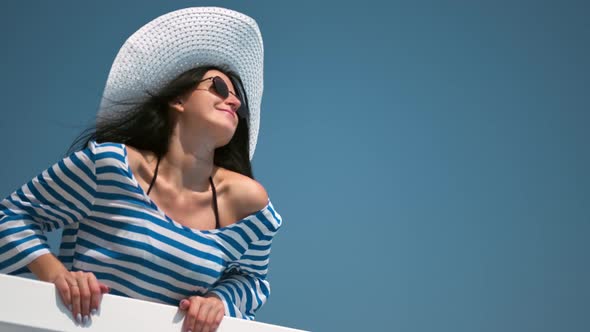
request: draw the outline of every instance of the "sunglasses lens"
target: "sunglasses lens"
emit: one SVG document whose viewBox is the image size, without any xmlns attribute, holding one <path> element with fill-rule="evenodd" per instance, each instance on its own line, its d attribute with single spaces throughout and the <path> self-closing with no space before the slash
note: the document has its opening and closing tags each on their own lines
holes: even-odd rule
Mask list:
<svg viewBox="0 0 590 332">
<path fill-rule="evenodd" d="M 214 78 L 213 79 L 213 84 L 214 88 L 219 95 L 224 98 L 227 98 L 229 95 L 229 90 L 225 82 L 220 77 L 216 77 Z"/>
<path fill-rule="evenodd" d="M 230 94 L 229 89 L 227 85 L 223 79 L 217 76 L 212 79 L 213 83 L 212 87 L 218 95 L 219 95 L 223 98 L 227 98 Z M 235 96 L 240 100 L 241 107 L 237 110 L 239 115 L 243 110 L 244 106 L 244 102 L 242 98 L 238 95 Z"/>
</svg>

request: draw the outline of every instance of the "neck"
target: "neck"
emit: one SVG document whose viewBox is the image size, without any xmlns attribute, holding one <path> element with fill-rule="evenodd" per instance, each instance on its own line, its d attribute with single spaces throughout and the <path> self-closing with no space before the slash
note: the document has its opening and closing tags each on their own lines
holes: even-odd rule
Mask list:
<svg viewBox="0 0 590 332">
<path fill-rule="evenodd" d="M 215 167 L 214 162 L 215 145 L 207 141 L 203 138 L 191 137 L 187 139 L 179 137 L 176 130 L 171 138 L 167 154 L 161 160 L 159 169 L 158 178 L 162 177 L 177 192 L 190 191 L 205 192 L 209 190 L 209 179 L 212 175 Z"/>
</svg>

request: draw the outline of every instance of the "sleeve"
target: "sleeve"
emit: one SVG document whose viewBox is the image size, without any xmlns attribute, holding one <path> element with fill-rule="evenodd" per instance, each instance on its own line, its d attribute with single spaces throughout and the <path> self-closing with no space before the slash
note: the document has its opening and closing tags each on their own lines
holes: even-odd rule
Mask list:
<svg viewBox="0 0 590 332">
<path fill-rule="evenodd" d="M 263 240 L 251 243 L 243 256 L 237 262 L 230 264 L 226 273 L 214 286 L 209 292 L 217 295 L 224 303 L 226 315 L 249 320 L 253 320 L 256 312 L 266 301 L 270 294 L 270 283 L 266 280 L 269 263 L 269 259 L 271 244 L 272 240 Z"/>
<path fill-rule="evenodd" d="M 50 252 L 44 233 L 78 222 L 88 216 L 92 208 L 96 191 L 95 152 L 92 141 L 86 149 L 73 153 L 50 167 L 34 178 L 0 202 L 0 273 L 17 273 L 38 257 Z"/>
</svg>

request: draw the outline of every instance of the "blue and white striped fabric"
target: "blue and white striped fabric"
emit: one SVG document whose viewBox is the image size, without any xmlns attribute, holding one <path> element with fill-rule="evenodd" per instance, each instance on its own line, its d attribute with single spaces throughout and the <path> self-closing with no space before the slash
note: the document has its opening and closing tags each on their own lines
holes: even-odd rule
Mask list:
<svg viewBox="0 0 590 332">
<path fill-rule="evenodd" d="M 225 304 L 226 315 L 253 320 L 255 313 L 265 302 L 271 292 L 266 278 L 272 239 L 281 225 L 281 218 L 269 201 L 266 207 L 229 226 L 213 230 L 203 231 L 185 227 L 166 216 L 143 191 L 129 168 L 126 146 L 122 144 L 90 142 L 86 149 L 74 153 L 51 167 L 0 202 L 0 273 L 16 274 L 28 272 L 26 266 L 39 256 L 50 252 L 43 232 L 64 228 L 59 258 L 69 269 L 93 272 L 99 280 L 110 287 L 112 294 L 176 305 L 184 298 L 209 292 L 217 294 Z"/>
</svg>

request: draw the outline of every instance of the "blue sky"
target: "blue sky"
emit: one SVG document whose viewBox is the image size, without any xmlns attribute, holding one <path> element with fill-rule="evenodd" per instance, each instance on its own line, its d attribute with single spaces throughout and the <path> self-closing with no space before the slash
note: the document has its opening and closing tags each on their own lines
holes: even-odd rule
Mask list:
<svg viewBox="0 0 590 332">
<path fill-rule="evenodd" d="M 94 119 L 111 63 L 125 39 L 149 20 L 172 10 L 192 6 L 215 5 L 234 9 L 255 17 L 261 29 L 265 48 L 265 83 L 259 141 L 253 163 L 255 176 L 265 187 L 285 222 L 273 245 L 270 274 L 273 295 L 257 317 L 259 321 L 315 331 L 587 331 L 590 270 L 588 263 L 590 224 L 589 75 L 590 65 L 588 5 L 581 1 L 368 1 L 358 2 L 326 1 L 13 1 L 0 4 L 2 95 L 0 139 L 4 144 L 0 173 L 0 196 L 4 197 L 62 157 L 75 136 Z"/>
</svg>

